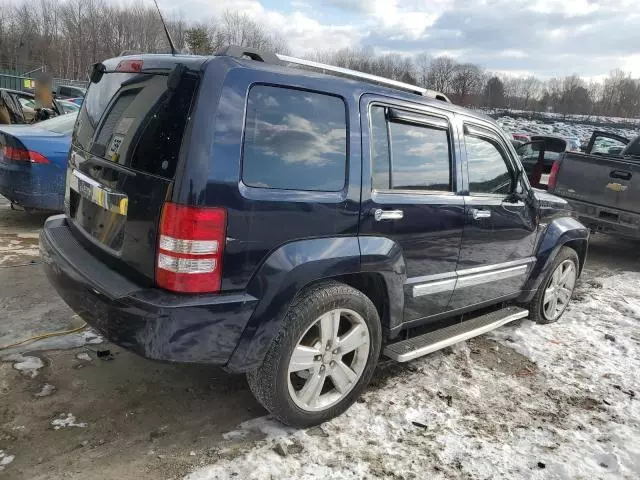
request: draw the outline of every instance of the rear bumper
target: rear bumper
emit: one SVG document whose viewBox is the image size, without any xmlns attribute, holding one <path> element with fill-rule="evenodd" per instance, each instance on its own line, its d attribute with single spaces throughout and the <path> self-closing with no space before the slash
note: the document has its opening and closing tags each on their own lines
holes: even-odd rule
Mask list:
<svg viewBox="0 0 640 480">
<path fill-rule="evenodd" d="M 62 172 L 53 165 L 34 165 L 30 164 L 22 165 L 11 162 L 0 162 L 0 193 L 14 203 L 27 208 L 57 211 L 62 211 L 64 207 L 64 177 Z"/>
<path fill-rule="evenodd" d="M 604 207 L 588 203 L 573 200 L 569 200 L 570 204 L 574 207 L 575 213 L 579 221 L 593 231 L 600 232 L 622 237 L 635 239 L 640 238 L 640 214 L 633 213 L 612 208 Z"/>
<path fill-rule="evenodd" d="M 48 218 L 40 235 L 40 248 L 45 270 L 49 280 L 66 303 L 87 322 L 116 344 L 150 359 L 178 362 L 225 365 L 238 344 L 241 335 L 255 308 L 257 299 L 245 293 L 231 294 L 182 296 L 156 289 L 141 288 L 107 266 L 95 257 L 75 239 L 63 214 Z"/>
</svg>

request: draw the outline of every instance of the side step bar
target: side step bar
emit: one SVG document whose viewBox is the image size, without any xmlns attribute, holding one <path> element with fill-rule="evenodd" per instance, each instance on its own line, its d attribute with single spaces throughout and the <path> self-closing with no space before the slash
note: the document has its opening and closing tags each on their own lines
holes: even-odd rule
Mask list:
<svg viewBox="0 0 640 480">
<path fill-rule="evenodd" d="M 528 316 L 529 311 L 518 307 L 508 307 L 451 326 L 402 341 L 387 345 L 384 350 L 384 355 L 399 362 L 406 362 L 433 352 L 454 344 L 486 333 L 508 323 Z"/>
</svg>

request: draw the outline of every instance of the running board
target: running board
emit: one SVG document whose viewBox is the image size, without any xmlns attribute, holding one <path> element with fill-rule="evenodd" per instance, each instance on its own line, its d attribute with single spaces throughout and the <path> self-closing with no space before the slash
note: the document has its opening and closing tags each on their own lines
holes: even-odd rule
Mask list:
<svg viewBox="0 0 640 480">
<path fill-rule="evenodd" d="M 399 362 L 406 362 L 433 352 L 454 344 L 486 333 L 510 322 L 527 317 L 530 314 L 528 310 L 517 307 L 507 307 L 451 326 L 402 341 L 387 345 L 384 350 L 384 355 Z"/>
</svg>

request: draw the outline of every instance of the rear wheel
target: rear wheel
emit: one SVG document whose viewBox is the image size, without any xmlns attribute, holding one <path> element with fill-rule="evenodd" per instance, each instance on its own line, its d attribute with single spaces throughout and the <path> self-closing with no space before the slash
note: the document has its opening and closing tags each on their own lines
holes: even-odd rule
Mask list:
<svg viewBox="0 0 640 480">
<path fill-rule="evenodd" d="M 568 305 L 577 281 L 579 268 L 579 261 L 577 253 L 572 249 L 568 247 L 563 247 L 557 255 L 549 272 L 529 306 L 530 313 L 529 318 L 540 324 L 546 324 L 555 322 L 559 319 L 566 309 Z"/>
<path fill-rule="evenodd" d="M 347 285 L 336 282 L 327 282 L 303 291 L 289 309 L 282 330 L 269 349 L 262 366 L 247 375 L 250 388 L 260 403 L 277 418 L 288 425 L 302 427 L 319 424 L 344 412 L 356 399 L 369 382 L 380 352 L 381 330 L 377 311 L 371 300 L 361 292 Z"/>
</svg>

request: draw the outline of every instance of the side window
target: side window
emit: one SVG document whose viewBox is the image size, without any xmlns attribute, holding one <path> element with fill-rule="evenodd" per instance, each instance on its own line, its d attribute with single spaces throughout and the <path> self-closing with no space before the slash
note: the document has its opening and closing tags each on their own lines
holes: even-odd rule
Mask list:
<svg viewBox="0 0 640 480">
<path fill-rule="evenodd" d="M 373 180 L 373 189 L 385 190 L 390 188 L 390 150 L 385 109 L 382 107 L 376 106 L 371 109 L 371 147 Z"/>
<path fill-rule="evenodd" d="M 424 124 L 408 123 L 386 120 L 383 107 L 374 107 L 371 112 L 372 130 L 372 147 L 373 187 L 379 189 L 435 191 L 451 191 L 451 163 L 449 133 L 446 128 Z"/>
<path fill-rule="evenodd" d="M 339 191 L 344 188 L 346 177 L 347 139 L 345 102 L 338 97 L 293 89 L 259 85 L 251 88 L 248 100 L 242 171 L 242 181 L 249 186 L 262 188 L 317 191 Z"/>
<path fill-rule="evenodd" d="M 508 166 L 505 154 L 499 145 L 488 139 L 481 137 L 468 134 L 465 134 L 465 140 L 470 193 L 489 194 L 509 194 L 512 189 L 512 178 Z"/>
<path fill-rule="evenodd" d="M 615 154 L 619 154 L 626 146 L 626 144 L 619 140 L 614 138 L 603 136 L 597 136 L 591 152 L 593 154 L 608 155 Z"/>
</svg>

